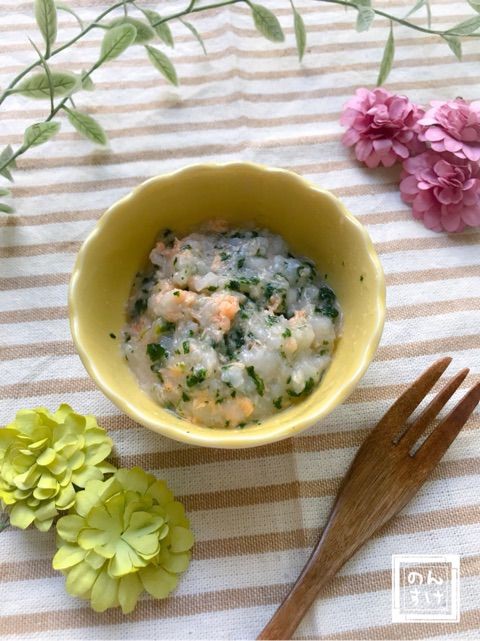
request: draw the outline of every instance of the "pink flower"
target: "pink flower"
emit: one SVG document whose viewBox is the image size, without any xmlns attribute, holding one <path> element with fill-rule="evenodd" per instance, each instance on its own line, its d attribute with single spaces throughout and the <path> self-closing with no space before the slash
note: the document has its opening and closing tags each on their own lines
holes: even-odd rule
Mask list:
<svg viewBox="0 0 480 641">
<path fill-rule="evenodd" d="M 420 140 L 430 143 L 432 149 L 441 152 L 445 151 L 453 153 L 460 158 L 464 158 L 475 162 L 480 160 L 480 100 L 469 104 L 460 98 L 447 102 L 431 101 L 432 108 L 428 110 L 423 118 L 419 120 L 420 129 L 419 134 Z"/>
<path fill-rule="evenodd" d="M 398 160 L 402 161 L 414 153 L 419 153 L 425 149 L 425 145 L 418 141 L 416 126 L 418 119 L 424 115 L 424 109 L 410 102 L 407 97 L 394 95 L 381 88 L 377 88 L 372 91 L 360 87 L 354 96 L 346 104 L 340 120 L 341 124 L 348 127 L 341 141 L 347 146 L 355 146 L 355 152 L 357 159 L 364 162 L 368 167 L 373 168 L 382 165 L 389 168 Z"/>
<path fill-rule="evenodd" d="M 405 202 L 411 204 L 415 218 L 422 219 L 426 227 L 436 231 L 460 232 L 467 226 L 480 226 L 480 168 L 478 164 L 459 158 L 452 154 L 439 154 L 430 150 L 415 157 L 407 159 L 403 164 L 404 171 L 400 185 L 401 196 Z"/>
</svg>

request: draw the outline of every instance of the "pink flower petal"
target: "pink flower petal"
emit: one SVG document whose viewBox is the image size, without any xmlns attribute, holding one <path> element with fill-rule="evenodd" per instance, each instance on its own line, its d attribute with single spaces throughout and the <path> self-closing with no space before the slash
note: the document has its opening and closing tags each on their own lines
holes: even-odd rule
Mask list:
<svg viewBox="0 0 480 641">
<path fill-rule="evenodd" d="M 360 134 L 356 131 L 354 129 L 350 129 L 346 131 L 342 138 L 342 143 L 346 146 L 352 146 L 358 142 L 360 138 Z"/>
<path fill-rule="evenodd" d="M 430 116 L 426 115 L 425 116 L 418 120 L 418 124 L 424 126 L 428 126 L 435 125 L 436 123 L 436 119 Z"/>
<path fill-rule="evenodd" d="M 378 139 L 373 141 L 373 147 L 376 152 L 383 153 L 387 152 L 391 149 L 392 145 L 392 141 L 388 139 Z"/>
<path fill-rule="evenodd" d="M 430 191 L 419 191 L 413 202 L 415 208 L 419 211 L 426 211 L 436 204 L 433 196 Z"/>
<path fill-rule="evenodd" d="M 400 117 L 404 111 L 406 103 L 406 99 L 400 96 L 395 98 L 391 101 L 389 112 L 391 118 L 396 119 L 400 118 Z"/>
<path fill-rule="evenodd" d="M 410 194 L 401 192 L 400 194 L 401 198 L 405 203 L 411 205 L 413 208 L 413 204 L 415 197 L 415 195 Z"/>
<path fill-rule="evenodd" d="M 475 185 L 474 187 L 463 192 L 463 200 L 464 206 L 469 208 L 472 207 L 480 207 L 480 193 L 478 187 Z"/>
<path fill-rule="evenodd" d="M 451 188 L 447 188 L 443 189 L 439 188 L 435 188 L 434 191 L 435 196 L 439 202 L 443 204 L 448 205 L 455 201 L 456 196 L 456 192 Z M 460 198 L 461 200 L 461 195 Z"/>
<path fill-rule="evenodd" d="M 463 230 L 462 223 L 462 218 L 458 215 L 454 216 L 450 215 L 451 216 L 442 216 L 441 223 L 445 230 L 449 232 L 457 232 Z"/>
<path fill-rule="evenodd" d="M 385 89 L 383 88 L 376 88 L 373 92 L 375 96 L 377 101 L 382 103 L 387 102 L 385 101 L 393 95 Z"/>
<path fill-rule="evenodd" d="M 442 231 L 442 229 L 440 213 L 434 209 L 431 209 L 424 212 L 423 221 L 426 227 L 432 230 L 437 232 Z"/>
<path fill-rule="evenodd" d="M 442 177 L 449 176 L 452 172 L 452 167 L 450 163 L 443 159 L 442 159 L 435 163 L 435 164 L 433 168 L 435 172 L 437 175 Z"/>
<path fill-rule="evenodd" d="M 423 134 L 425 139 L 430 142 L 433 142 L 441 140 L 445 137 L 445 131 L 439 127 L 434 126 L 430 126 L 429 128 L 425 130 Z"/>
<path fill-rule="evenodd" d="M 415 157 L 411 157 L 403 162 L 403 166 L 405 170 L 409 173 L 414 174 L 419 174 L 422 170 L 428 166 L 426 158 L 426 154 L 421 154 Z"/>
<path fill-rule="evenodd" d="M 343 112 L 340 118 L 340 123 L 345 126 L 351 126 L 355 121 L 359 114 L 358 111 L 354 110 L 350 108 L 346 108 Z"/>
<path fill-rule="evenodd" d="M 465 127 L 462 131 L 462 140 L 466 142 L 478 142 L 479 138 L 478 135 L 478 131 L 473 127 Z"/>
<path fill-rule="evenodd" d="M 417 194 L 418 190 L 417 180 L 415 176 L 410 175 L 403 179 L 400 184 L 400 190 L 402 194 Z"/>
<path fill-rule="evenodd" d="M 462 148 L 463 153 L 466 158 L 474 162 L 478 162 L 480 159 L 480 147 L 473 147 L 468 145 L 464 145 Z"/>
<path fill-rule="evenodd" d="M 409 151 L 407 147 L 395 139 L 393 142 L 393 150 L 400 158 L 404 159 L 408 158 L 409 154 Z"/>
<path fill-rule="evenodd" d="M 419 183 L 418 181 L 418 189 L 423 190 L 428 190 L 432 188 L 431 184 L 424 181 L 420 181 Z"/>
<path fill-rule="evenodd" d="M 396 163 L 397 159 L 396 155 L 394 153 L 390 152 L 387 154 L 382 156 L 381 159 L 381 163 L 382 163 L 384 167 L 391 167 Z"/>
<path fill-rule="evenodd" d="M 444 145 L 446 150 L 453 153 L 458 151 L 462 149 L 463 146 L 461 142 L 447 135 L 444 139 Z"/>
<path fill-rule="evenodd" d="M 366 161 L 366 160 L 373 151 L 373 147 L 372 142 L 366 139 L 362 139 L 356 144 L 355 151 L 358 160 L 362 161 Z"/>
<path fill-rule="evenodd" d="M 445 149 L 444 140 L 440 140 L 442 141 L 432 142 L 431 145 L 431 149 L 437 152 L 442 153 L 446 151 Z"/>
<path fill-rule="evenodd" d="M 375 152 L 372 152 L 371 154 L 367 156 L 364 160 L 365 164 L 370 168 L 375 168 L 379 166 L 381 159 L 379 155 Z"/>
<path fill-rule="evenodd" d="M 469 208 L 463 209 L 462 214 L 462 220 L 468 225 L 472 227 L 480 226 L 480 207 L 475 208 Z"/>
</svg>

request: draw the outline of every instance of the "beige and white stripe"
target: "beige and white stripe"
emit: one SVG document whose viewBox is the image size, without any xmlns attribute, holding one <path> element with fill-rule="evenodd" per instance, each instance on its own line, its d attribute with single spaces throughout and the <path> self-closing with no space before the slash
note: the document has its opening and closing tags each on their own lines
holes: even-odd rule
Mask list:
<svg viewBox="0 0 480 641">
<path fill-rule="evenodd" d="M 248 13 L 240 6 L 194 17 L 210 54 L 206 59 L 181 25 L 172 25 L 177 45 L 171 53 L 182 82 L 178 89 L 166 86 L 137 46 L 95 75 L 96 91 L 78 96 L 78 104 L 101 120 L 110 137 L 111 150 L 94 150 L 65 124 L 56 141 L 21 158 L 13 187 L 16 215 L 0 218 L 0 411 L 3 424 L 9 421 L 19 407 L 70 402 L 78 411 L 95 413 L 114 439 L 118 465 L 140 465 L 166 479 L 187 506 L 197 538 L 193 563 L 175 595 L 161 603 L 144 598 L 133 615 L 124 618 L 117 610 L 100 615 L 64 593 L 63 579 L 50 568 L 54 535 L 8 528 L 0 536 L 0 634 L 6 638 L 71 639 L 253 639 L 292 583 L 325 522 L 340 479 L 368 429 L 415 375 L 439 355 L 452 354 L 457 367 L 472 367 L 469 383 L 480 378 L 480 233 L 473 230 L 454 236 L 433 234 L 413 219 L 397 194 L 397 170 L 363 171 L 340 144 L 339 113 L 344 102 L 359 85 L 374 84 L 389 24 L 380 18 L 367 34 L 354 34 L 352 12 L 310 0 L 296 1 L 309 30 L 309 51 L 301 65 L 297 62 L 290 11 L 286 2 L 264 0 L 278 14 L 288 38 L 284 45 L 271 45 L 255 35 Z M 70 341 L 65 293 L 76 251 L 104 209 L 145 178 L 193 162 L 243 159 L 291 168 L 335 192 L 368 228 L 384 265 L 388 289 L 388 313 L 383 339 L 374 362 L 352 397 L 326 420 L 299 437 L 269 446 L 234 452 L 193 448 L 163 439 L 133 423 L 106 400 L 87 377 Z M 417 498 L 355 557 L 323 593 L 297 633 L 299 639 L 477 639 L 480 634 L 480 413 L 476 413 Z M 459 624 L 390 624 L 390 554 L 399 553 L 459 553 L 462 558 L 462 615 Z M 466 43 L 463 64 L 455 62 L 442 41 L 402 28 L 396 28 L 396 64 L 388 85 L 419 102 L 454 97 L 477 98 L 479 45 Z M 31 3 L 0 0 L 0 85 L 4 85 L 34 56 L 26 36 L 36 34 Z M 1 113 L 0 145 L 18 143 L 26 125 L 44 115 L 42 104 L 10 97 Z M 95 33 L 66 55 L 59 56 L 58 66 L 79 70 L 94 60 L 102 34 Z M 438 25 L 457 24 L 472 14 L 466 1 L 434 0 L 431 5 Z M 100 0 L 75 0 L 72 4 L 89 20 L 107 6 Z M 376 0 L 377 5 L 403 16 L 414 0 Z M 66 13 L 61 17 L 60 38 L 71 37 L 77 27 Z M 161 3 L 147 0 L 141 4 L 159 8 Z"/>
</svg>

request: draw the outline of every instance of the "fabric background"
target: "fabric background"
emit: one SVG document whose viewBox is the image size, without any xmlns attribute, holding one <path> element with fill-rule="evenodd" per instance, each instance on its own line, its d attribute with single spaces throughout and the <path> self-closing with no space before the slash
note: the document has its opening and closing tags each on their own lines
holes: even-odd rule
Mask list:
<svg viewBox="0 0 480 641">
<path fill-rule="evenodd" d="M 97 91 L 79 95 L 76 103 L 102 121 L 111 140 L 111 150 L 97 150 L 74 133 L 66 120 L 56 141 L 32 151 L 20 160 L 13 191 L 16 214 L 0 218 L 0 308 L 1 338 L 0 421 L 9 422 L 18 408 L 44 405 L 52 409 L 65 400 L 80 412 L 96 414 L 112 436 L 122 465 L 139 465 L 166 479 L 187 506 L 197 538 L 194 559 L 176 594 L 164 602 L 143 598 L 134 614 L 125 617 L 117 610 L 100 615 L 64 592 L 64 578 L 51 569 L 54 535 L 8 529 L 0 534 L 0 632 L 4 637 L 46 639 L 253 639 L 276 608 L 305 561 L 327 517 L 340 480 L 365 434 L 409 381 L 441 354 L 454 356 L 452 371 L 468 365 L 472 370 L 468 385 L 480 377 L 480 233 L 474 230 L 455 236 L 432 233 L 412 219 L 397 190 L 398 170 L 367 171 L 341 146 L 338 118 L 342 105 L 358 86 L 374 84 L 389 25 L 380 18 L 368 33 L 355 34 L 353 12 L 307 0 L 297 1 L 308 28 L 308 52 L 302 65 L 297 62 L 289 4 L 282 0 L 264 2 L 278 13 L 287 37 L 285 44 L 273 45 L 255 34 L 248 10 L 240 6 L 196 16 L 193 21 L 206 40 L 208 58 L 181 23 L 173 26 L 176 44 L 172 55 L 182 83 L 178 89 L 168 86 L 148 62 L 142 47 L 134 47 L 94 75 Z M 266 447 L 233 452 L 187 447 L 149 432 L 124 416 L 92 385 L 75 353 L 68 329 L 66 301 L 68 277 L 78 248 L 104 209 L 145 178 L 203 160 L 225 161 L 242 159 L 289 168 L 334 191 L 369 230 L 385 269 L 388 287 L 388 315 L 380 350 L 354 395 L 325 420 L 297 438 Z M 397 518 L 357 554 L 322 594 L 296 633 L 297 638 L 338 639 L 478 639 L 480 632 L 480 415 L 477 411 L 422 491 Z M 395 553 L 456 553 L 462 555 L 461 620 L 458 624 L 391 624 L 391 555 Z M 425 104 L 431 99 L 478 98 L 479 44 L 467 44 L 463 63 L 456 62 L 444 42 L 403 28 L 396 28 L 396 64 L 387 86 Z M 39 40 L 30 1 L 0 0 L 0 82 L 2 86 L 34 56 L 26 36 Z M 19 144 L 25 126 L 44 116 L 47 104 L 11 97 L 1 112 L 0 144 Z M 97 30 L 56 62 L 78 71 L 95 61 L 102 33 Z M 436 23 L 443 28 L 473 15 L 467 3 L 438 0 L 432 4 Z M 85 20 L 94 18 L 106 4 L 93 0 L 71 0 Z M 72 16 L 61 14 L 59 41 L 72 37 L 77 27 Z M 376 1 L 377 5 L 403 15 L 413 3 Z M 140 1 L 167 14 L 178 4 Z"/>
</svg>

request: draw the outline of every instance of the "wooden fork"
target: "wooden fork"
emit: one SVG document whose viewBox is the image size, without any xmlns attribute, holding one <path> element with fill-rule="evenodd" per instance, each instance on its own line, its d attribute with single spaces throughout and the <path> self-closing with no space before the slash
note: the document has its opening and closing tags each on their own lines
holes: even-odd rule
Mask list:
<svg viewBox="0 0 480 641">
<path fill-rule="evenodd" d="M 283 602 L 257 638 L 275 640 L 291 639 L 292 635 L 320 590 L 370 537 L 406 505 L 424 483 L 427 477 L 438 463 L 480 401 L 480 383 L 476 384 L 435 428 L 416 452 L 412 453 L 413 446 L 468 374 L 468 369 L 462 370 L 440 391 L 411 425 L 407 425 L 406 421 L 435 384 L 451 362 L 452 358 L 446 357 L 437 361 L 418 378 L 396 401 L 364 441 L 343 481 L 329 519 L 320 539 L 297 581 Z"/>
</svg>

